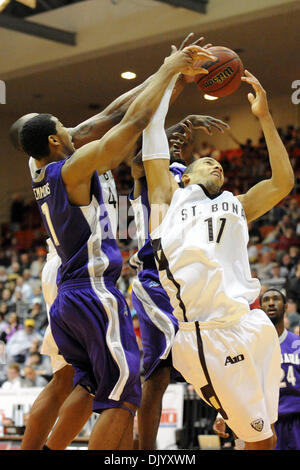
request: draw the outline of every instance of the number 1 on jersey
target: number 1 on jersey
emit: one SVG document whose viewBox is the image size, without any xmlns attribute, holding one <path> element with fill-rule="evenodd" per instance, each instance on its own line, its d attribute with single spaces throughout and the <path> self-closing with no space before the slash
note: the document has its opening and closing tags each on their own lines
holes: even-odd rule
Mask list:
<svg viewBox="0 0 300 470">
<path fill-rule="evenodd" d="M 216 241 L 216 243 L 220 243 L 221 238 L 225 227 L 226 222 L 226 218 L 221 217 L 221 218 L 218 219 L 221 223 L 215 240 L 215 236 L 213 226 L 213 221 L 212 217 L 209 218 L 204 220 L 207 222 L 208 234 L 208 240 L 209 242 L 213 242 Z"/>
<path fill-rule="evenodd" d="M 57 237 L 51 220 L 49 208 L 47 202 L 46 202 L 41 205 L 41 209 L 43 213 L 45 216 L 49 230 L 50 232 L 55 245 L 57 246 L 61 245 L 60 244 Z"/>
</svg>

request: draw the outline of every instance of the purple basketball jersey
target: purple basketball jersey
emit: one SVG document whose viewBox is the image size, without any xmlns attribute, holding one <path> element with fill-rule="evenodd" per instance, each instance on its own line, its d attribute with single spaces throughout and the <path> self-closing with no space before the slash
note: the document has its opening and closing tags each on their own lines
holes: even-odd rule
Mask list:
<svg viewBox="0 0 300 470">
<path fill-rule="evenodd" d="M 91 203 L 87 206 L 77 206 L 70 204 L 61 175 L 61 170 L 65 160 L 62 161 L 54 162 L 37 171 L 33 183 L 33 190 L 47 233 L 52 240 L 62 261 L 58 278 L 60 283 L 70 279 L 102 277 L 107 278 L 115 282 L 120 275 L 122 264 L 122 259 L 110 222 L 107 209 L 104 203 L 101 186 L 96 171 L 91 180 Z"/>
<path fill-rule="evenodd" d="M 133 191 L 130 193 L 129 198 L 133 208 L 136 227 L 138 240 L 138 252 L 131 258 L 130 263 L 133 268 L 137 269 L 138 272 L 144 269 L 151 269 L 157 272 L 157 269 L 155 261 L 149 233 L 149 225 L 150 207 L 148 199 L 148 190 L 146 180 L 144 178 L 141 194 L 137 199 L 134 200 Z M 173 163 L 170 167 L 170 171 L 178 183 L 181 181 L 181 177 L 187 167 L 179 163 Z"/>
<path fill-rule="evenodd" d="M 280 338 L 281 354 L 282 360 L 281 365 L 282 371 L 282 375 L 280 387 L 279 410 L 279 417 L 286 415 L 297 413 L 300 414 L 300 337 L 290 331 L 284 330 L 284 331 Z"/>
</svg>

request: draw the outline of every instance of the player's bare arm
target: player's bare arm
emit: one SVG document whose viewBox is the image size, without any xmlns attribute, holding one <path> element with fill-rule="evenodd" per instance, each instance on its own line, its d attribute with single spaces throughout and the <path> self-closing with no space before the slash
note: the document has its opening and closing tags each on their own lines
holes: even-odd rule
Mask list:
<svg viewBox="0 0 300 470">
<path fill-rule="evenodd" d="M 120 122 L 131 104 L 135 99 L 148 85 L 154 76 L 152 75 L 142 83 L 117 98 L 102 111 L 74 127 L 68 129 L 74 145 L 76 149 L 94 140 L 97 140 L 104 136 L 112 127 Z M 181 73 L 178 77 L 172 95 L 171 102 L 174 102 L 184 89 L 187 83 L 193 81 L 193 77 Z M 191 44 L 194 37 L 194 33 L 190 33 L 183 41 L 178 49 L 181 50 Z M 192 44 L 198 44 L 204 40 L 204 37 L 202 37 Z M 207 48 L 211 46 L 211 44 L 207 44 L 202 48 Z"/>
<path fill-rule="evenodd" d="M 189 164 L 194 160 L 193 153 L 195 150 L 195 131 L 202 129 L 207 135 L 212 135 L 215 130 L 222 133 L 229 128 L 228 124 L 220 120 L 210 116 L 194 115 L 189 115 L 172 129 L 168 130 L 170 143 L 173 149 L 173 154 L 187 163 L 185 164 Z"/>
<path fill-rule="evenodd" d="M 212 54 L 199 46 L 193 45 L 185 48 L 181 51 L 174 51 L 175 46 L 171 46 L 173 53 L 168 57 L 145 89 L 132 103 L 121 122 L 108 131 L 102 139 L 89 143 L 75 151 L 71 159 L 66 161 L 62 169 L 62 174 L 70 199 L 74 204 L 86 204 L 89 197 L 90 178 L 95 170 L 102 173 L 115 168 L 122 162 L 144 129 L 150 121 L 153 114 L 158 106 L 166 88 L 173 76 L 179 73 L 194 75 L 204 70 L 198 65 L 199 61 L 213 58 Z M 197 67 L 193 64 L 197 63 Z"/>
<path fill-rule="evenodd" d="M 229 127 L 226 123 L 218 119 L 209 116 L 193 115 L 189 115 L 169 131 L 170 144 L 174 147 L 174 154 L 186 162 L 189 163 L 194 147 L 194 134 L 196 130 L 201 129 L 210 135 L 216 130 L 222 132 Z M 157 189 L 152 191 L 152 204 L 170 204 L 173 195 L 178 186 L 173 177 L 169 171 L 168 178 L 165 175 L 165 183 L 161 183 L 159 188 L 157 180 L 153 178 L 153 184 Z M 144 162 L 144 166 L 152 164 L 152 171 L 156 170 L 157 174 L 156 178 L 161 177 L 162 173 L 159 173 L 159 168 L 163 167 L 166 172 L 167 163 L 163 160 L 152 160 L 148 162 Z M 149 187 L 149 180 L 147 177 L 148 189 Z"/>
<path fill-rule="evenodd" d="M 263 180 L 254 186 L 246 193 L 238 197 L 242 204 L 248 221 L 249 222 L 258 218 L 267 212 L 288 195 L 293 188 L 294 184 L 294 175 L 287 151 L 278 133 L 269 110 L 268 105 L 266 92 L 258 80 L 249 72 L 245 70 L 245 75 L 242 80 L 252 86 L 255 94 L 251 93 L 248 94 L 248 99 L 250 103 L 252 112 L 259 120 L 265 139 L 268 151 L 272 175 L 270 179 Z"/>
<path fill-rule="evenodd" d="M 191 154 L 194 147 L 194 138 L 195 130 L 201 129 L 209 135 L 213 134 L 214 130 L 221 132 L 229 128 L 228 124 L 220 120 L 210 116 L 194 115 L 189 115 L 177 123 L 165 130 L 171 147 L 173 147 L 173 155 L 187 162 L 192 156 Z M 142 152 L 140 151 L 133 157 L 131 164 L 131 174 L 134 180 L 136 198 L 140 193 L 136 191 L 139 180 L 145 176 L 145 174 L 142 159 Z"/>
</svg>

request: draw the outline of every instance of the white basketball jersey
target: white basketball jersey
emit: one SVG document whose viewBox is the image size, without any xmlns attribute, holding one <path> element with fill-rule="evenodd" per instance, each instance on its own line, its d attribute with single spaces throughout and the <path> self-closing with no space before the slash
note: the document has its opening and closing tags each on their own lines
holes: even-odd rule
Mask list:
<svg viewBox="0 0 300 470">
<path fill-rule="evenodd" d="M 115 181 L 111 171 L 110 170 L 105 173 L 99 176 L 99 181 L 100 181 L 103 199 L 108 213 L 113 236 L 116 238 L 118 223 L 118 198 Z"/>
<path fill-rule="evenodd" d="M 253 303 L 260 291 L 260 284 L 258 280 L 252 278 L 248 259 L 247 246 L 249 237 L 246 218 L 241 203 L 232 193 L 225 191 L 215 198 L 211 198 L 203 186 L 199 185 L 191 185 L 185 188 L 179 188 L 175 192 L 168 210 L 161 225 L 151 233 L 152 242 L 161 282 L 168 294 L 174 310 L 174 314 L 179 321 L 189 321 L 210 322 L 220 326 L 229 323 L 250 310 L 249 304 Z"/>
</svg>

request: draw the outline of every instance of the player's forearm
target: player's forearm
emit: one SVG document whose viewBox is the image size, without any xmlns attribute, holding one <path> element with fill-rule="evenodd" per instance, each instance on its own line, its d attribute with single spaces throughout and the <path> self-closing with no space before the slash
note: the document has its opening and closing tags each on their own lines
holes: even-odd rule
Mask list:
<svg viewBox="0 0 300 470">
<path fill-rule="evenodd" d="M 75 127 L 69 130 L 72 137 L 75 148 L 79 148 L 85 144 L 91 142 L 91 141 L 100 139 L 104 134 L 121 121 L 133 100 L 147 87 L 153 76 L 150 76 L 141 84 L 129 91 L 123 94 L 106 107 L 103 111 L 89 118 Z"/>
<path fill-rule="evenodd" d="M 160 68 L 146 88 L 134 101 L 129 108 L 124 119 L 129 120 L 134 119 L 138 123 L 140 118 L 141 131 L 147 126 L 160 103 L 165 91 L 171 80 L 179 71 L 177 68 L 169 64 L 164 63 Z"/>
<path fill-rule="evenodd" d="M 260 119 L 260 123 L 263 131 L 269 155 L 269 159 L 272 172 L 271 182 L 281 191 L 287 194 L 291 191 L 294 185 L 294 175 L 287 151 L 278 133 L 272 118 L 269 113 Z"/>
<path fill-rule="evenodd" d="M 72 137 L 75 148 L 79 148 L 89 142 L 100 139 L 105 133 L 122 120 L 129 107 L 135 99 L 148 85 L 152 81 L 153 75 L 144 80 L 144 82 L 133 89 L 125 93 L 112 102 L 110 105 L 101 112 L 95 115 L 73 128 L 69 130 Z M 174 102 L 184 89 L 186 82 L 183 75 L 180 75 L 176 83 L 171 100 L 171 102 Z"/>
</svg>

